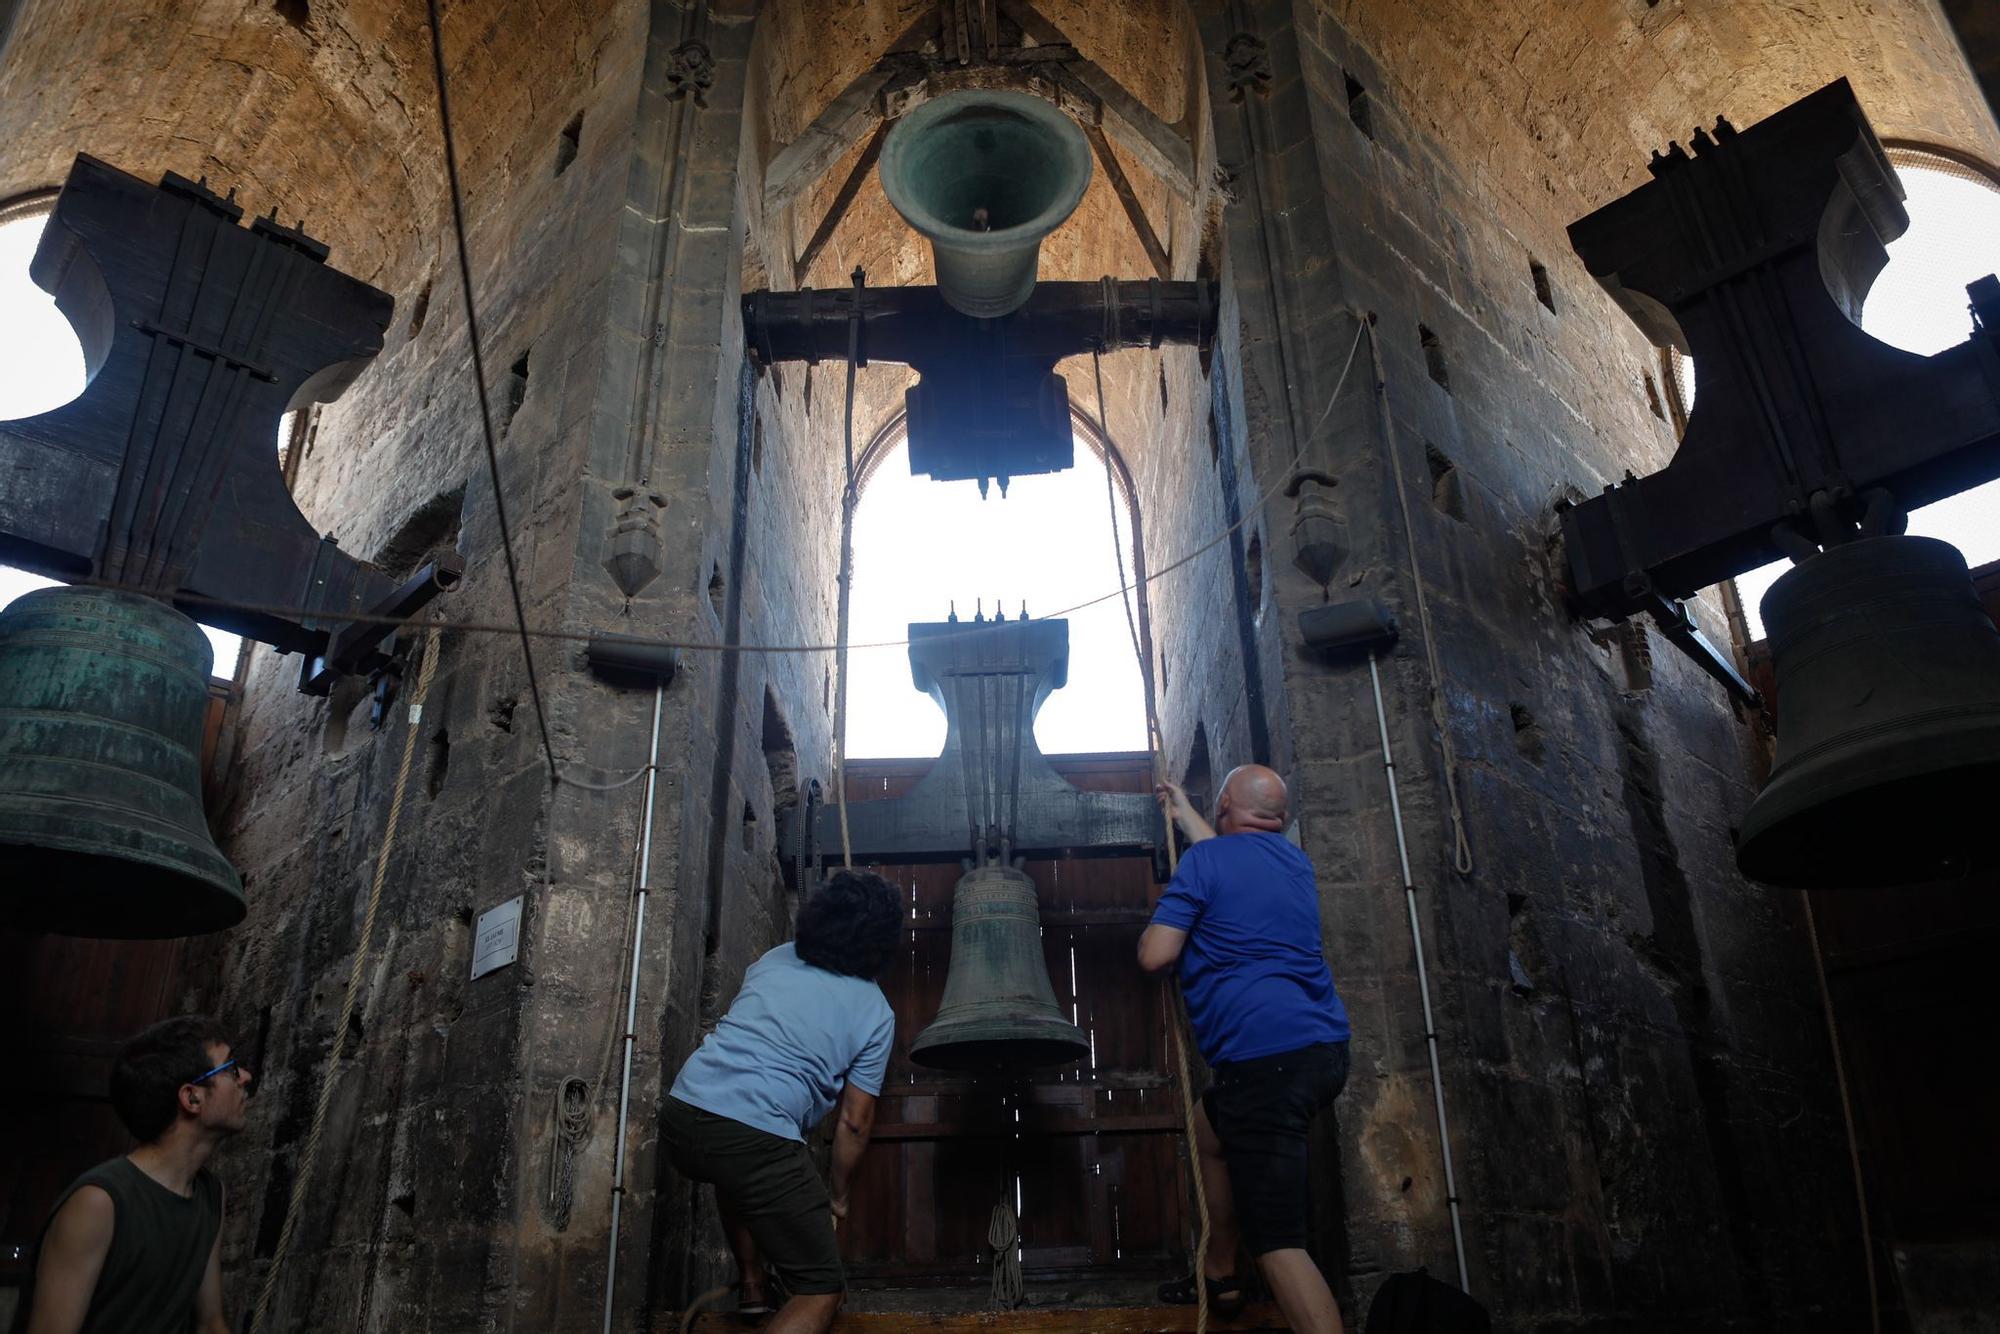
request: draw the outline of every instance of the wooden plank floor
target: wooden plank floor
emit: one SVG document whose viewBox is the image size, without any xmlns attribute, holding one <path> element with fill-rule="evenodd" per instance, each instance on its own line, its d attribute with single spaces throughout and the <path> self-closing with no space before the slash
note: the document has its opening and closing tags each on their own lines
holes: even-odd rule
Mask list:
<svg viewBox="0 0 2000 1334">
<path fill-rule="evenodd" d="M 947 1313 L 843 1312 L 832 1327 L 836 1334 L 915 1334 L 920 1331 L 1022 1331 L 1031 1334 L 1189 1334 L 1196 1329 L 1196 1309 L 1191 1306 L 1036 1309 Z M 1210 1329 L 1220 1334 L 1257 1334 L 1288 1329 L 1274 1303 L 1253 1303 L 1234 1319 L 1224 1320 L 1211 1316 Z M 702 1313 L 690 1327 L 705 1334 L 731 1334 L 755 1329 L 769 1317 L 740 1317 L 731 1313 Z M 668 1314 L 655 1325 L 656 1334 L 677 1334 L 681 1327 L 678 1315 Z"/>
</svg>

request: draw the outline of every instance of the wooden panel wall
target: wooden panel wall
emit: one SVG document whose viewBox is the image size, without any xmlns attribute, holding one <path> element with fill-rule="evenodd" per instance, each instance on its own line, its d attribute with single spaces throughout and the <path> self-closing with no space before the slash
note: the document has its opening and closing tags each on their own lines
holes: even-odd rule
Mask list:
<svg viewBox="0 0 2000 1334">
<path fill-rule="evenodd" d="M 1018 1197 L 1024 1266 L 1030 1279 L 1113 1273 L 1166 1273 L 1183 1267 L 1188 1249 L 1179 1096 L 1171 1081 L 1164 991 L 1135 966 L 1136 940 L 1159 894 L 1145 859 L 1085 861 L 1065 858 L 1028 863 L 1042 903 L 1044 953 L 1057 1001 L 1093 1042 L 1091 1057 L 1074 1069 L 1045 1069 L 1012 1080 L 966 1077 L 918 1067 L 907 1058 L 910 1044 L 935 1016 L 949 968 L 951 894 L 961 872 L 954 866 L 874 867 L 909 894 L 906 952 L 881 983 L 897 1015 L 897 1036 L 871 1149 L 854 1184 L 854 1221 L 842 1242 L 855 1281 L 965 1284 L 990 1272 L 988 1229 L 995 1204 Z M 1144 753 L 1055 757 L 1056 772 L 1085 789 L 1144 793 L 1151 787 L 1150 760 Z M 846 770 L 850 802 L 907 793 L 932 761 L 853 761 Z"/>
</svg>

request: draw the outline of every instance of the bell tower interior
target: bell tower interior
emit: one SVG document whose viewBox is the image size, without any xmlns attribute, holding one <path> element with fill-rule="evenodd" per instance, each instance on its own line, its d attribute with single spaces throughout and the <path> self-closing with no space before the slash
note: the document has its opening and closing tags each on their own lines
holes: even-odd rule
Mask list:
<svg viewBox="0 0 2000 1334">
<path fill-rule="evenodd" d="M 730 1329 L 734 1269 L 716 1204 L 661 1148 L 659 1108 L 678 1070 L 845 850 L 905 895 L 889 1079 L 840 1240 L 850 1288 L 838 1328 L 1197 1328 L 1155 1289 L 1188 1270 L 1198 1230 L 1175 992 L 1133 962 L 1171 863 L 1152 787 L 1169 778 L 1209 811 L 1230 769 L 1268 764 L 1290 785 L 1289 837 L 1316 866 L 1325 952 L 1354 1028 L 1348 1085 L 1311 1136 L 1312 1255 L 1356 1329 L 1389 1275 L 1425 1267 L 1513 1329 L 1988 1329 L 2000 1286 L 2000 1082 L 1972 1053 L 2000 1015 L 1983 972 L 2000 933 L 1990 815 L 2000 767 L 1999 525 L 2000 252 L 1924 242 L 1944 293 L 1937 351 L 1909 352 L 1864 333 L 1869 289 L 1926 227 L 1918 169 L 2000 202 L 1999 43 L 1976 3 L 1888 0 L 1866 7 L 1644 0 L 1464 7 L 1412 0 L 449 0 L 99 0 L 18 0 L 0 11 L 0 221 L 48 216 L 31 279 L 58 294 L 89 365 L 71 400 L 0 424 L 0 591 L 49 581 L 243 639 L 178 689 L 177 839 L 204 858 L 213 921 L 150 880 L 76 878 L 13 833 L 46 795 L 10 710 L 81 714 L 21 601 L 0 611 L 0 1004 L 35 1096 L 1 1100 L 0 1317 L 20 1300 L 46 1213 L 71 1177 L 127 1145 L 103 1091 L 120 1040 L 167 1014 L 216 1014 L 258 1079 L 247 1129 L 216 1158 L 229 1201 L 219 1245 L 230 1320 L 265 1329 Z M 1034 1060 L 945 1054 L 1007 969 L 1042 988 Z M 954 926 L 1005 895 L 1020 950 L 971 958 Z M 247 406 L 213 431 L 202 386 L 148 370 L 169 346 Z M 993 182 L 958 174 L 1002 112 L 1023 146 Z M 1861 666 L 1831 686 L 1780 643 L 1796 633 Z M 120 303 L 199 289 L 181 323 Z M 1877 777 L 1924 753 L 1919 797 Z M 256 300 L 276 312 L 255 348 L 235 338 Z M 192 265 L 162 218 L 217 248 Z M 1283 1328 L 1263 1293 L 1239 1329 Z"/>
</svg>

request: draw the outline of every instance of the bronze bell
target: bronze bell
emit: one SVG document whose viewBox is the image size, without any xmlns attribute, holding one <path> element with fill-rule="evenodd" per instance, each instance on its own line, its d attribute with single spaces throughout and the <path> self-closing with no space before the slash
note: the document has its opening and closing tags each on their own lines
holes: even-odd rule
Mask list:
<svg viewBox="0 0 2000 1334">
<path fill-rule="evenodd" d="M 982 320 L 1007 315 L 1027 302 L 1036 282 L 1040 240 L 1061 225 L 1082 202 L 1092 174 L 1092 147 L 1075 122 L 1051 102 L 1022 92 L 966 89 L 940 94 L 899 118 L 884 144 L 878 174 L 887 200 L 931 244 L 940 295 L 955 310 Z"/>
<path fill-rule="evenodd" d="M 997 863 L 970 871 L 959 880 L 954 890 L 950 970 L 937 1016 L 911 1045 L 911 1060 L 928 1067 L 958 1070 L 996 1070 L 1075 1063 L 1089 1054 L 1089 1044 L 1078 1027 L 1064 1018 L 1056 1003 L 1042 950 L 1038 901 L 1034 884 L 1024 872 Z"/>
<path fill-rule="evenodd" d="M 212 931 L 238 923 L 247 912 L 239 877 L 210 837 L 201 804 L 199 761 L 213 650 L 198 625 L 177 610 L 149 597 L 103 589 L 58 586 L 28 593 L 0 612 L 0 876 L 9 926 L 92 937 L 160 938 Z"/>
<path fill-rule="evenodd" d="M 1991 871 L 2000 866 L 2000 845 L 1990 826 L 1993 797 L 2000 792 L 2000 632 L 1978 604 L 1962 555 L 1945 541 L 1886 535 L 1834 546 L 1783 575 L 1761 604 L 1776 674 L 1777 754 L 1770 778 L 1742 821 L 1736 858 L 1743 873 L 1768 883 L 1813 888 L 1849 888 L 1913 884 Z"/>
</svg>

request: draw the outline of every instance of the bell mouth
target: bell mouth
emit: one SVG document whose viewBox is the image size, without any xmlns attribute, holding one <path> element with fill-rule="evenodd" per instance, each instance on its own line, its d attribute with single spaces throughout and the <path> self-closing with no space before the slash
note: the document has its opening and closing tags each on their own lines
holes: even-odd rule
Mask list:
<svg viewBox="0 0 2000 1334">
<path fill-rule="evenodd" d="M 972 251 L 1002 251 L 1037 239 L 1058 227 L 1080 204 L 1092 173 L 1089 145 L 1071 118 L 1041 98 L 1016 92 L 959 91 L 934 98 L 903 117 L 884 145 L 879 174 L 888 200 L 912 227 L 929 239 Z"/>
<path fill-rule="evenodd" d="M 1975 763 L 1939 770 L 1936 756 L 1914 749 L 1900 768 L 1922 767 L 1924 772 L 1898 777 L 1876 770 L 1868 783 L 1832 799 L 1802 783 L 1773 782 L 1746 817 L 1737 850 L 1738 870 L 1753 879 L 1779 887 L 1835 890 L 1898 887 L 1951 881 L 2000 869 L 1990 829 L 1990 795 L 2000 788 L 2000 764 Z M 1856 829 L 1877 830 L 1875 837 L 1857 841 Z M 1989 724 L 2000 729 L 2000 713 Z"/>
<path fill-rule="evenodd" d="M 1074 1065 L 1088 1057 L 1089 1043 L 1073 1025 L 1052 1023 L 1039 1026 L 1044 1032 L 1023 1032 L 1024 1026 L 1017 1022 L 1008 1026 L 1007 1031 L 981 1035 L 975 1025 L 964 1025 L 929 1042 L 920 1039 L 910 1052 L 911 1061 L 930 1068 L 973 1073 L 1005 1073 L 1024 1069 Z"/>
<path fill-rule="evenodd" d="M 8 877 L 22 887 L 64 885 L 61 894 L 9 893 L 5 908 L 10 927 L 65 936 L 116 939 L 162 939 L 204 934 L 238 925 L 248 913 L 235 871 L 224 859 L 178 856 L 180 849 L 107 853 L 73 840 L 57 840 L 42 834 L 36 844 L 15 843 L 10 833 L 0 831 Z"/>
</svg>

